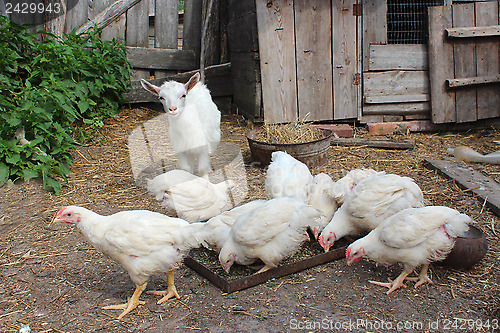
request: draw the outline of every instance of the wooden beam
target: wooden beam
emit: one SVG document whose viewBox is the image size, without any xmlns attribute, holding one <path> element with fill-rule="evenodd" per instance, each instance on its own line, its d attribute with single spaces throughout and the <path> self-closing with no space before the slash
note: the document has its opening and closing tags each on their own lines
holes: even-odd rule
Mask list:
<svg viewBox="0 0 500 333">
<path fill-rule="evenodd" d="M 85 33 L 89 31 L 92 27 L 96 26 L 99 28 L 103 28 L 107 26 L 113 22 L 117 19 L 129 9 L 142 0 L 118 0 L 107 7 L 94 18 L 83 25 L 76 30 L 77 33 Z"/>
<path fill-rule="evenodd" d="M 331 145 L 346 146 L 366 146 L 375 148 L 396 149 L 413 149 L 415 146 L 415 141 L 412 139 L 398 139 L 376 138 L 370 138 L 372 139 L 364 138 L 331 138 Z"/>
<path fill-rule="evenodd" d="M 447 36 L 456 38 L 467 37 L 475 37 L 496 36 L 500 36 L 500 25 L 492 25 L 494 26 L 474 27 L 469 27 L 449 28 L 445 29 Z"/>
<path fill-rule="evenodd" d="M 465 163 L 457 161 L 441 160 L 429 160 L 425 159 L 424 164 L 427 168 L 438 171 L 438 173 L 446 178 L 454 180 L 461 189 L 469 190 L 484 201 L 486 201 L 486 206 L 492 210 L 495 214 L 500 215 L 500 184 L 491 178 L 483 175 L 482 173 L 475 170 L 470 166 Z"/>
<path fill-rule="evenodd" d="M 477 77 L 473 77 L 456 79 L 447 79 L 446 81 L 449 87 L 452 88 L 472 86 L 484 84 L 500 83 L 500 74 L 497 74 L 497 75 Z"/>
<path fill-rule="evenodd" d="M 196 58 L 194 51 L 188 50 L 165 49 L 153 48 L 131 47 L 127 47 L 128 54 L 127 58 L 134 68 L 151 69 L 187 70 L 197 69 Z"/>
</svg>

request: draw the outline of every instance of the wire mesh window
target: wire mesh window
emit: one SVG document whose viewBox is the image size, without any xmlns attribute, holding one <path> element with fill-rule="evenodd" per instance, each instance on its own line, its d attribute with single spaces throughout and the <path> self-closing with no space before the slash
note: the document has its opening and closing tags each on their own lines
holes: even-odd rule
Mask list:
<svg viewBox="0 0 500 333">
<path fill-rule="evenodd" d="M 389 44 L 426 44 L 428 37 L 428 22 L 427 7 L 432 6 L 443 5 L 443 0 L 387 0 L 387 36 Z"/>
</svg>

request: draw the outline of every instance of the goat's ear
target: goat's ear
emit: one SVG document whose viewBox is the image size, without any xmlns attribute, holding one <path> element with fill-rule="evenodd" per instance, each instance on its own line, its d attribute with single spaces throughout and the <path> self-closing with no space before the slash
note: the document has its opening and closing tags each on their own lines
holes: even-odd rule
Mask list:
<svg viewBox="0 0 500 333">
<path fill-rule="evenodd" d="M 197 73 L 193 75 L 185 85 L 185 88 L 188 93 L 200 80 L 200 74 L 198 71 Z"/>
<path fill-rule="evenodd" d="M 141 79 L 141 84 L 144 89 L 156 95 L 158 95 L 160 91 L 160 89 L 159 87 L 154 85 L 143 79 Z"/>
</svg>

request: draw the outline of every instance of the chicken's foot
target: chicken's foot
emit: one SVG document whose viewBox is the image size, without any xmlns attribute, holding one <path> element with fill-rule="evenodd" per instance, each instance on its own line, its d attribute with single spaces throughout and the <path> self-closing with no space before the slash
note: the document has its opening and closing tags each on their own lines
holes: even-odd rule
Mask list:
<svg viewBox="0 0 500 333">
<path fill-rule="evenodd" d="M 157 304 L 161 304 L 165 302 L 169 299 L 173 297 L 180 299 L 180 297 L 177 292 L 174 283 L 174 270 L 167 272 L 167 290 L 165 291 L 147 291 L 147 294 L 151 294 L 160 296 L 164 296 L 157 302 Z"/>
<path fill-rule="evenodd" d="M 144 305 L 145 303 L 144 301 L 140 301 L 139 298 L 142 293 L 146 288 L 147 284 L 147 282 L 145 282 L 145 283 L 141 285 L 137 285 L 137 286 L 131 298 L 129 299 L 127 303 L 113 305 L 102 307 L 102 309 L 107 310 L 123 310 L 123 312 L 116 318 L 121 319 L 130 312 L 136 308 L 140 305 Z"/>
<path fill-rule="evenodd" d="M 413 270 L 406 270 L 406 269 L 393 281 L 388 282 L 390 283 L 386 283 L 375 281 L 371 281 L 370 279 L 369 283 L 380 286 L 385 287 L 390 289 L 387 292 L 388 295 L 401 287 L 405 287 L 406 289 L 406 285 L 403 283 L 406 278 L 412 271 Z"/>
<path fill-rule="evenodd" d="M 266 264 L 265 266 L 260 269 L 260 270 L 255 273 L 255 275 L 258 274 L 265 272 L 272 268 L 273 268 L 275 267 Z"/>
<path fill-rule="evenodd" d="M 429 264 L 424 264 L 422 267 L 421 271 L 418 278 L 407 278 L 407 280 L 412 281 L 417 281 L 414 287 L 415 288 L 416 288 L 426 283 L 434 284 L 432 283 L 434 283 L 429 277 L 427 274 L 429 266 Z"/>
</svg>

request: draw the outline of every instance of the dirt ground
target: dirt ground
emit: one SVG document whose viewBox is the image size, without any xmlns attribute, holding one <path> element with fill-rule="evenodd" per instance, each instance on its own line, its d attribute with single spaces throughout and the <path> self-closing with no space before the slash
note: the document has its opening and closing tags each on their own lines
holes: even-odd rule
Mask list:
<svg viewBox="0 0 500 333">
<path fill-rule="evenodd" d="M 414 289 L 412 284 L 387 296 L 384 289 L 367 283 L 369 279 L 382 281 L 399 274 L 400 267 L 376 267 L 372 262 L 362 261 L 350 267 L 342 260 L 338 260 L 231 294 L 226 294 L 189 268 L 182 266 L 175 272 L 177 289 L 182 298 L 157 306 L 155 296 L 145 294 L 140 298 L 147 302 L 120 321 L 115 319 L 119 311 L 101 310 L 102 306 L 122 302 L 133 293 L 134 287 L 127 274 L 120 266 L 94 250 L 75 228 L 50 223 L 53 217 L 62 206 L 72 204 L 84 206 L 105 215 L 128 209 L 147 209 L 166 212 L 144 188 L 137 185 L 132 173 L 127 139 L 132 131 L 145 122 L 158 116 L 160 112 L 150 109 L 125 109 L 117 118 L 108 120 L 94 144 L 82 146 L 75 152 L 71 175 L 59 196 L 44 191 L 36 180 L 0 188 L 0 332 L 18 332 L 21 325 L 29 325 L 32 332 L 283 332 L 297 331 L 308 332 L 326 331 L 349 332 L 483 332 L 498 331 L 500 316 L 499 218 L 483 206 L 484 202 L 469 191 L 461 191 L 455 183 L 422 166 L 423 158 L 442 158 L 447 156 L 446 148 L 465 144 L 485 154 L 500 149 L 500 133 L 494 128 L 457 133 L 415 133 L 397 136 L 414 139 L 417 144 L 415 150 L 388 150 L 363 147 L 330 147 L 328 165 L 313 170 L 313 174 L 325 172 L 337 179 L 353 168 L 368 167 L 414 178 L 432 204 L 449 206 L 469 215 L 488 236 L 489 251 L 483 260 L 467 271 L 455 270 L 437 265 L 431 266 L 431 276 L 435 283 Z M 223 141 L 240 145 L 248 188 L 244 202 L 263 197 L 265 170 L 253 166 L 244 133 L 249 129 L 243 118 L 233 115 L 223 117 Z M 472 167 L 499 181 L 500 167 L 475 163 Z M 166 276 L 154 276 L 147 289 L 166 289 Z M 368 135 L 358 127 L 355 134 L 360 137 Z"/>
</svg>

